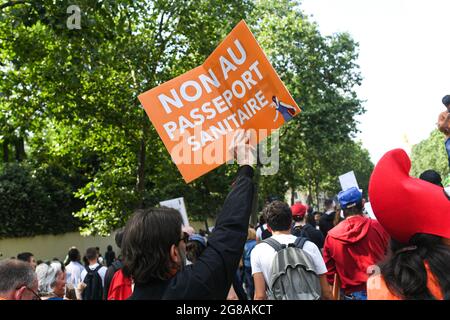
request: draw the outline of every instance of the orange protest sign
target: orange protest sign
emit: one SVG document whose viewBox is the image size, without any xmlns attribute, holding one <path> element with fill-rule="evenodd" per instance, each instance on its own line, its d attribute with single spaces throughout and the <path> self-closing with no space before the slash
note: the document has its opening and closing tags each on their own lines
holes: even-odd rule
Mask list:
<svg viewBox="0 0 450 320">
<path fill-rule="evenodd" d="M 240 129 L 255 129 L 256 137 L 254 143 L 258 143 L 267 136 L 262 129 L 268 132 L 278 128 L 300 112 L 300 110 L 273 68 L 245 22 L 241 21 L 212 53 L 201 66 L 194 69 L 140 95 L 139 99 L 149 117 L 186 182 L 190 182 L 226 162 L 233 156 L 227 152 L 234 133 Z"/>
</svg>

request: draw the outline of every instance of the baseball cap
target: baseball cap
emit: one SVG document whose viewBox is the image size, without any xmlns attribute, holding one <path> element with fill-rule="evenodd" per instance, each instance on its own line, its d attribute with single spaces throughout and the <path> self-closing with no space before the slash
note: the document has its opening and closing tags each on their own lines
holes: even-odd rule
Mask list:
<svg viewBox="0 0 450 320">
<path fill-rule="evenodd" d="M 437 172 L 433 170 L 425 170 L 419 177 L 419 179 L 426 181 L 439 186 L 442 187 L 443 187 L 442 183 L 442 179 L 438 172 Z"/>
<path fill-rule="evenodd" d="M 450 95 L 447 95 L 443 97 L 442 102 L 446 107 L 449 107 L 450 105 Z"/>
<path fill-rule="evenodd" d="M 361 191 L 357 188 L 353 187 L 346 190 L 342 191 L 338 194 L 338 200 L 340 204 L 342 209 L 345 209 L 353 207 L 362 200 L 362 195 Z"/>
<path fill-rule="evenodd" d="M 304 205 L 300 203 L 295 203 L 291 208 L 292 214 L 293 216 L 297 216 L 301 218 L 301 219 L 305 216 L 307 209 L 308 208 Z"/>
<path fill-rule="evenodd" d="M 204 237 L 203 237 L 199 234 L 194 234 L 189 237 L 189 241 L 197 241 L 201 243 L 202 245 L 206 247 L 206 241 Z"/>
</svg>

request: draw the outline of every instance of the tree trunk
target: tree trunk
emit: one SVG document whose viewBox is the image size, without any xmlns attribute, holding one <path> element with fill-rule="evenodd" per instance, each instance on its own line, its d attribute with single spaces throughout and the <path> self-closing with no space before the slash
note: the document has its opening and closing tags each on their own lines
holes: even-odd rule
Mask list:
<svg viewBox="0 0 450 320">
<path fill-rule="evenodd" d="M 315 187 L 316 191 L 316 204 L 318 208 L 319 206 L 319 182 L 317 179 L 316 181 Z"/>
<path fill-rule="evenodd" d="M 307 201 L 307 205 L 310 206 L 312 202 L 312 182 L 310 177 L 309 176 L 308 183 L 308 192 Z"/>
<path fill-rule="evenodd" d="M 258 220 L 258 198 L 259 186 L 261 174 L 261 169 L 262 165 L 259 158 L 259 150 L 260 146 L 258 144 L 256 149 L 257 155 L 257 164 L 255 169 L 254 180 L 254 192 L 253 196 L 252 209 L 250 219 L 250 224 L 254 225 L 255 226 Z"/>
<path fill-rule="evenodd" d="M 7 139 L 6 138 L 3 142 L 3 162 L 5 163 L 9 162 L 9 143 Z"/>
<path fill-rule="evenodd" d="M 291 188 L 291 206 L 294 205 L 295 197 L 295 189 L 293 188 Z"/>
<path fill-rule="evenodd" d="M 5 3 L 0 5 L 0 11 L 1 11 L 6 8 L 11 7 L 12 7 L 19 4 L 23 4 L 28 3 L 24 0 L 17 0 L 15 1 L 9 1 Z"/>
<path fill-rule="evenodd" d="M 25 150 L 24 142 L 24 138 L 22 137 L 18 137 L 15 141 L 15 150 L 16 160 L 19 162 L 23 161 L 26 157 Z"/>
<path fill-rule="evenodd" d="M 146 143 L 148 135 L 148 120 L 146 115 L 145 110 L 142 110 L 142 135 L 141 139 L 138 160 L 137 185 L 136 183 L 139 199 L 138 208 L 143 208 L 144 204 L 145 178 L 145 173 L 146 151 Z"/>
</svg>

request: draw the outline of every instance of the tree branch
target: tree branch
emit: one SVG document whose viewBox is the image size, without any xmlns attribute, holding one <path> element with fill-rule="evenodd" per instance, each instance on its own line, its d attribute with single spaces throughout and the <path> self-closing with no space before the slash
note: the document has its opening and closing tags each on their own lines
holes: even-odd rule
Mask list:
<svg viewBox="0 0 450 320">
<path fill-rule="evenodd" d="M 15 1 L 9 1 L 5 3 L 0 5 L 0 11 L 1 11 L 6 8 L 9 7 L 10 7 L 20 4 L 25 4 L 28 2 L 24 0 L 17 0 Z"/>
</svg>

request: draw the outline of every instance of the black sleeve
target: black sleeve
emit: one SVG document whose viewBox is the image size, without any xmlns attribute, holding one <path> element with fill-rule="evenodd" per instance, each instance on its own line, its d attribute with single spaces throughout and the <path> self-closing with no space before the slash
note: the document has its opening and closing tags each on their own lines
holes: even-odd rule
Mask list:
<svg viewBox="0 0 450 320">
<path fill-rule="evenodd" d="M 325 224 L 325 220 L 324 218 L 325 212 L 320 219 L 319 222 L 319 229 L 323 236 L 326 237 L 327 233 L 327 228 Z"/>
<path fill-rule="evenodd" d="M 247 236 L 250 215 L 252 208 L 254 186 L 252 181 L 253 173 L 253 168 L 249 166 L 241 166 L 236 179 L 220 213 L 217 218 L 215 227 L 208 239 L 208 245 L 194 265 L 188 266 L 185 270 L 178 273 L 170 282 L 164 296 L 165 299 L 226 299 L 241 257 Z"/>
<path fill-rule="evenodd" d="M 104 284 L 104 290 L 103 299 L 106 300 L 107 300 L 107 298 L 112 279 L 114 275 L 116 270 L 115 267 L 111 265 L 110 268 L 109 266 L 105 275 Z"/>
</svg>

